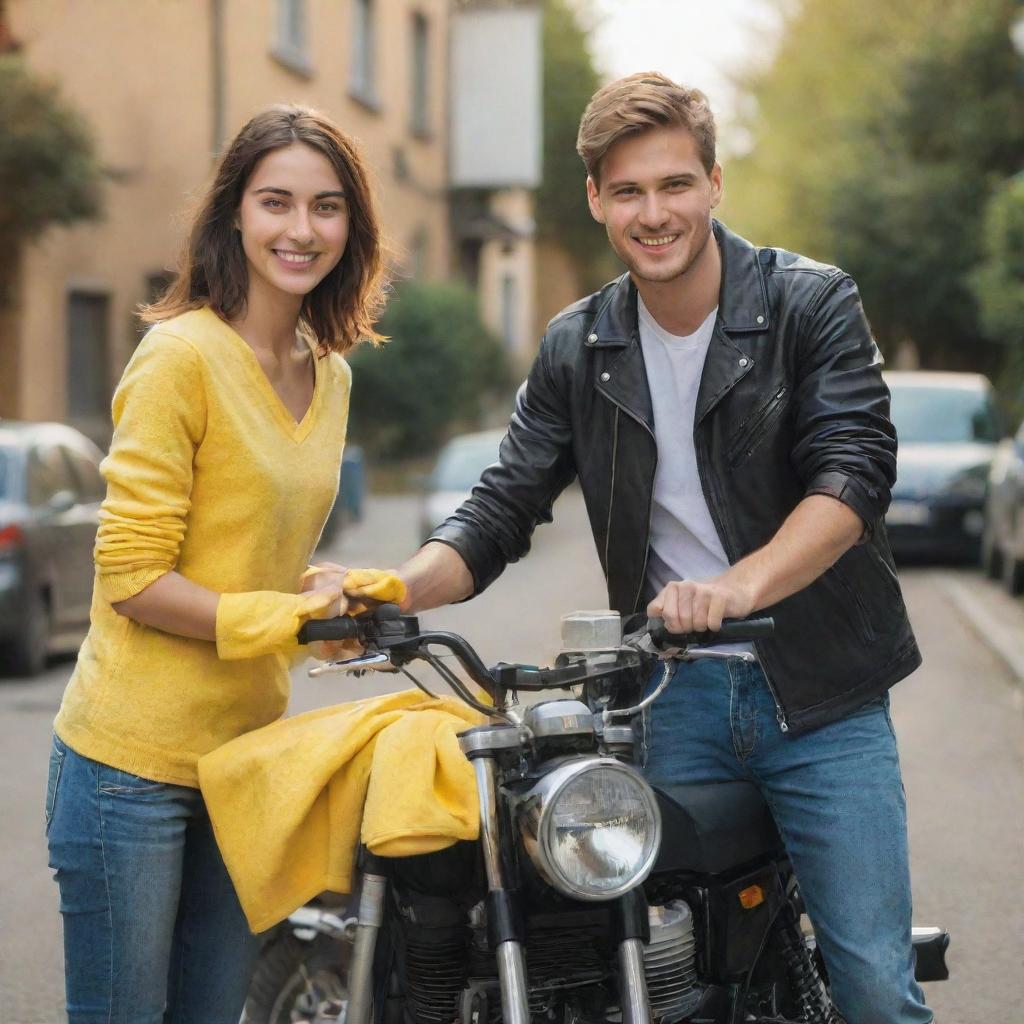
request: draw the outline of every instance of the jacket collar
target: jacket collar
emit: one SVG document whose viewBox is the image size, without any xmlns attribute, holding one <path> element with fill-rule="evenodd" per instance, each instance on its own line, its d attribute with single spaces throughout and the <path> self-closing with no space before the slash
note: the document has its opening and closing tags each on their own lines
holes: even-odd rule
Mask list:
<svg viewBox="0 0 1024 1024">
<path fill-rule="evenodd" d="M 757 248 L 716 220 L 713 224 L 714 235 L 722 256 L 722 280 L 719 298 L 718 326 L 727 334 L 768 332 L 770 325 L 764 274 Z M 629 344 L 637 335 L 637 308 L 636 287 L 627 272 L 614 282 L 599 308 L 587 336 L 588 345 L 596 348 L 621 347 Z"/>
</svg>

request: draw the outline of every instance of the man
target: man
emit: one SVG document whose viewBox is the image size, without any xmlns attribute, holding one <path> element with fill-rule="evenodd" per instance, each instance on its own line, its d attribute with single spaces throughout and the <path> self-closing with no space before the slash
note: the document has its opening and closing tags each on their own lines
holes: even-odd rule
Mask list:
<svg viewBox="0 0 1024 1024">
<path fill-rule="evenodd" d="M 905 806 L 886 690 L 920 664 L 881 522 L 895 475 L 896 440 L 877 353 L 853 281 L 840 271 L 782 250 L 754 247 L 711 218 L 724 190 L 706 97 L 654 73 L 631 76 L 599 90 L 583 115 L 577 147 L 586 167 L 588 204 L 629 273 L 560 313 L 551 323 L 518 401 L 499 458 L 469 499 L 400 571 L 409 588 L 408 608 L 424 609 L 479 593 L 527 549 L 534 525 L 550 519 L 552 502 L 575 474 L 580 480 L 614 609 L 662 616 L 673 632 L 719 628 L 723 619 L 764 611 L 776 619 L 775 638 L 746 646 L 758 659 L 684 663 L 655 711 L 648 774 L 652 781 L 750 779 L 765 793 L 787 845 L 829 970 L 835 1003 L 850 1024 L 907 1024 L 932 1020 L 913 975 Z"/>
</svg>

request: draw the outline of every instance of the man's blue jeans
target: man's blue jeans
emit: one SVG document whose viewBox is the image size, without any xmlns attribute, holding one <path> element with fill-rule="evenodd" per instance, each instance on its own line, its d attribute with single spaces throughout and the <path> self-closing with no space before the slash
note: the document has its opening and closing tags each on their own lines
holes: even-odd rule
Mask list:
<svg viewBox="0 0 1024 1024">
<path fill-rule="evenodd" d="M 51 865 L 59 885 L 64 928 L 67 1011 L 70 1024 L 237 1024 L 258 950 L 258 940 L 250 933 L 218 850 L 199 790 L 149 781 L 80 756 L 54 736 L 46 801 L 46 819 Z"/>
<path fill-rule="evenodd" d="M 653 706 L 647 776 L 654 785 L 680 781 L 703 782 L 743 779 L 756 783 L 768 803 L 785 843 L 830 976 L 834 1002 L 849 1024 L 925 1024 L 933 1019 L 914 976 L 911 943 L 911 904 L 905 800 L 887 696 L 877 699 L 843 719 L 797 737 L 780 731 L 773 698 L 761 668 L 735 659 L 716 661 L 708 659 L 679 665 L 668 688 Z"/>
</svg>

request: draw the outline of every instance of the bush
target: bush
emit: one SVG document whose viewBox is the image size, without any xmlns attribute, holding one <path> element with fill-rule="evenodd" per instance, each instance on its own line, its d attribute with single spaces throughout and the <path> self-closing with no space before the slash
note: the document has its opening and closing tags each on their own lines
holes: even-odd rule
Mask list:
<svg viewBox="0 0 1024 1024">
<path fill-rule="evenodd" d="M 477 426 L 485 402 L 508 389 L 510 381 L 509 367 L 500 343 L 480 321 L 475 295 L 463 285 L 433 285 L 408 282 L 400 287 L 390 301 L 379 329 L 392 340 L 377 349 L 365 344 L 352 356 L 353 384 L 350 436 L 381 458 L 399 458 L 425 454 L 435 449 L 455 426 Z"/>
</svg>

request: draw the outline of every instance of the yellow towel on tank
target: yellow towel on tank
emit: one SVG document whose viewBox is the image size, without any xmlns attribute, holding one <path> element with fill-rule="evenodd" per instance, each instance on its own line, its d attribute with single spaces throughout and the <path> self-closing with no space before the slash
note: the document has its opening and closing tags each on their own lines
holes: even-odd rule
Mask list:
<svg viewBox="0 0 1024 1024">
<path fill-rule="evenodd" d="M 260 932 L 274 925 L 324 890 L 349 892 L 358 841 L 382 857 L 434 852 L 459 841 L 478 838 L 479 815 L 474 771 L 458 745 L 457 734 L 485 720 L 456 698 L 431 699 L 418 690 L 410 690 L 312 711 L 245 734 L 199 759 L 200 784 L 220 849 L 252 931 Z"/>
</svg>

